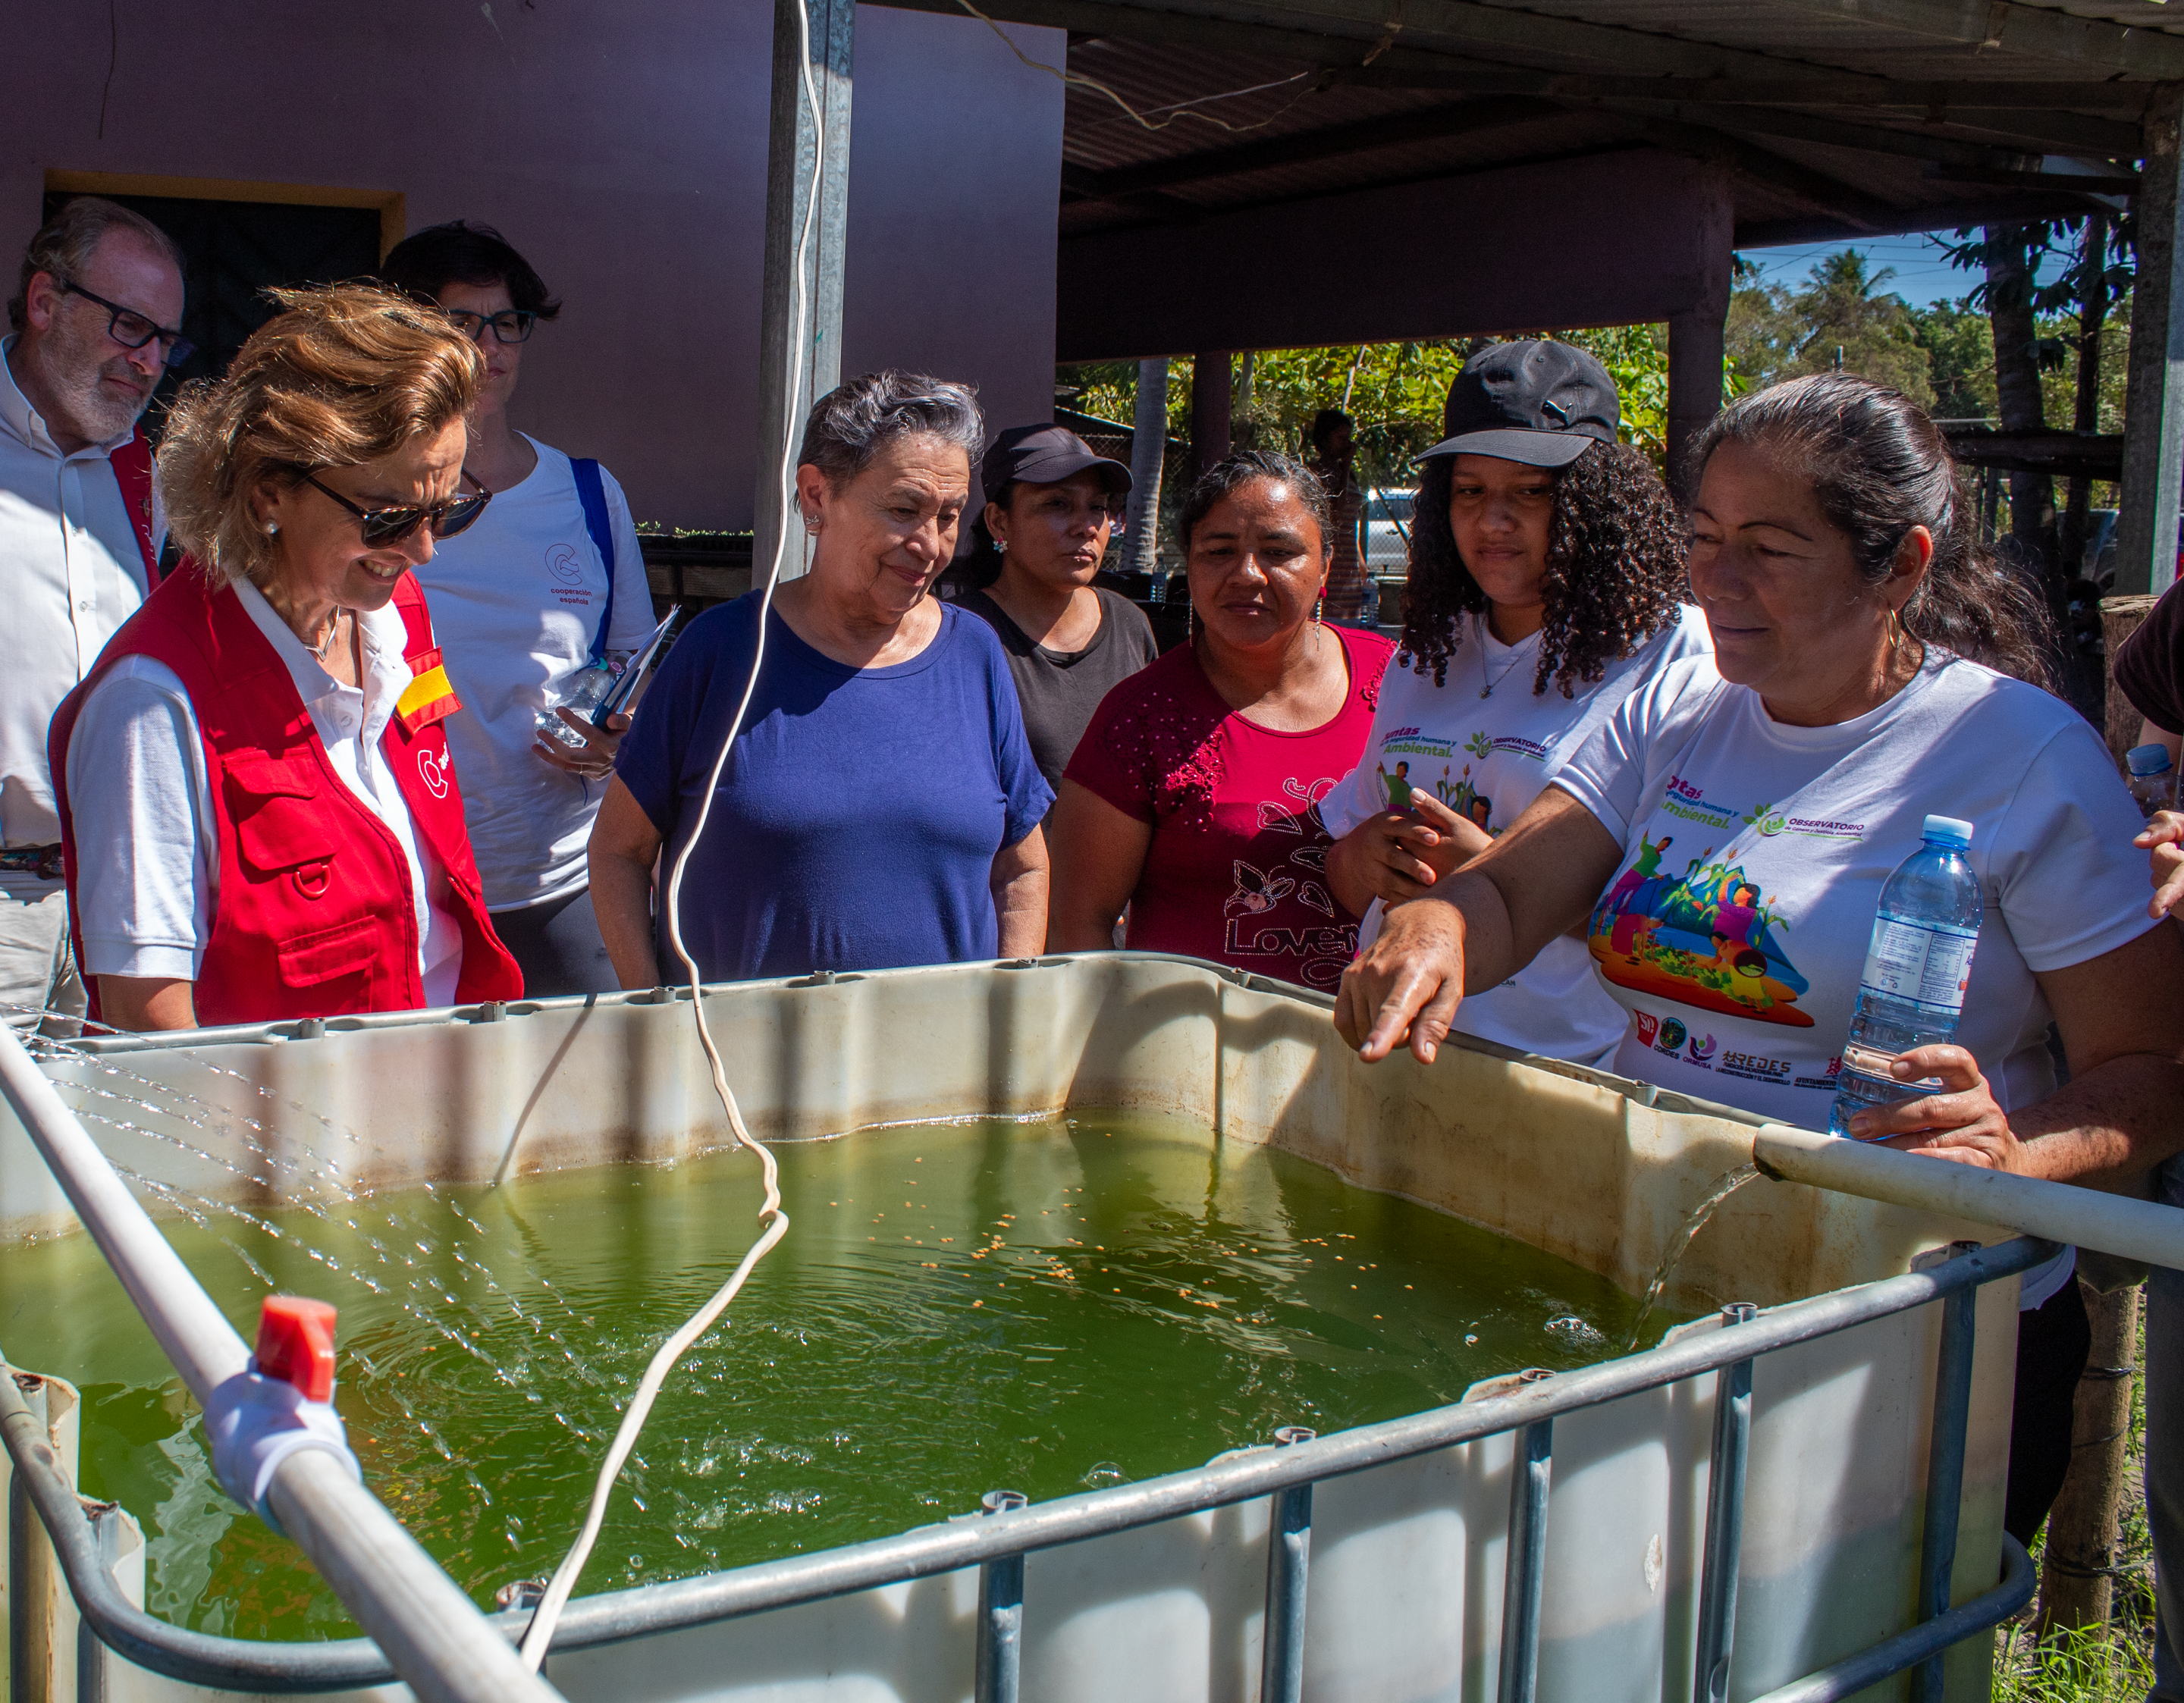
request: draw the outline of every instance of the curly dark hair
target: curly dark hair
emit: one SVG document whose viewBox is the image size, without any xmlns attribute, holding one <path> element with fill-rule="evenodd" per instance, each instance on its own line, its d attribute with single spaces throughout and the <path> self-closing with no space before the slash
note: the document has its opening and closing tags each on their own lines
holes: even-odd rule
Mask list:
<svg viewBox="0 0 2184 1703">
<path fill-rule="evenodd" d="M 1675 621 L 1685 586 L 1687 531 L 1673 498 L 1645 457 L 1625 445 L 1599 442 L 1557 475 L 1546 572 L 1542 583 L 1546 615 L 1533 692 L 1543 695 L 1552 680 L 1568 699 L 1576 684 L 1598 682 L 1610 662 L 1628 654 Z M 1490 602 L 1457 551 L 1449 514 L 1455 457 L 1444 455 L 1426 461 L 1416 498 L 1401 646 L 1415 671 L 1443 686 L 1463 614 L 1484 614 Z"/>
</svg>

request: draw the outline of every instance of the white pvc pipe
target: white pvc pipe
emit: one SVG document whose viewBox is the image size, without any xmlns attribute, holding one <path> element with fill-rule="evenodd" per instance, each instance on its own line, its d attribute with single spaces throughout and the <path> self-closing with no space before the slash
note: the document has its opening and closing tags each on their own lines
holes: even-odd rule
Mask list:
<svg viewBox="0 0 2184 1703">
<path fill-rule="evenodd" d="M 292 1453 L 277 1466 L 267 1496 L 280 1522 L 418 1698 L 436 1703 L 556 1703 L 561 1694 L 524 1666 L 515 1650 L 376 1499 L 324 1450 Z M 217 1384 L 248 1369 L 249 1349 L 165 1239 L 12 1030 L 0 1024 L 0 1088 L 159 1344 L 201 1404 Z"/>
<path fill-rule="evenodd" d="M 1778 1124 L 1767 1124 L 1756 1132 L 1754 1160 L 1790 1181 L 2000 1227 L 2171 1268 L 2184 1269 L 2184 1210 L 2092 1188 L 2028 1178 Z"/>
</svg>

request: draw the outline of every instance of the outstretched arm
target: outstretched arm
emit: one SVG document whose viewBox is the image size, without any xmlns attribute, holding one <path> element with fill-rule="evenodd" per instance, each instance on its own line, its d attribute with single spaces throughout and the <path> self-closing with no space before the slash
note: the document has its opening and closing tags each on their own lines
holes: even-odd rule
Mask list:
<svg viewBox="0 0 2184 1703">
<path fill-rule="evenodd" d="M 1345 973 L 1334 1006 L 1337 1029 L 1368 1062 L 1376 1062 L 1407 1042 L 1420 1061 L 1430 1063 L 1463 995 L 1496 986 L 1529 962 L 1554 938 L 1583 920 L 1613 874 L 1622 848 L 1591 811 L 1566 793 L 1551 786 L 1487 851 L 1423 896 L 1388 909 L 1379 938 Z"/>
</svg>

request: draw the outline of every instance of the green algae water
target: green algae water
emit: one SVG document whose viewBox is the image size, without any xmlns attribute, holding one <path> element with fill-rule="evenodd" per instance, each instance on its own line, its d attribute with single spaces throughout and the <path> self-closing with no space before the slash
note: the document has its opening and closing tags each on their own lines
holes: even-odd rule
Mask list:
<svg viewBox="0 0 2184 1703">
<path fill-rule="evenodd" d="M 1607 1357 L 1638 1322 L 1637 1300 L 1577 1266 L 1404 1200 L 1351 1188 L 1318 1166 L 1177 1121 L 1084 1110 L 1053 1122 L 968 1121 L 883 1129 L 777 1148 L 790 1229 L 723 1320 L 670 1377 L 621 1484 L 580 1590 L 587 1594 L 881 1536 L 975 1509 L 982 1492 L 1006 1486 L 1040 1500 L 1192 1466 L 1294 1423 L 1326 1433 L 1455 1401 L 1472 1382 L 1527 1366 L 1564 1369 Z M 341 1307 L 339 1406 L 370 1486 L 482 1603 L 506 1583 L 550 1574 L 571 1540 L 622 1407 L 656 1345 L 714 1291 L 755 1234 L 760 1187 L 751 1156 L 728 1150 L 676 1166 L 565 1171 L 488 1188 L 420 1189 L 260 1215 L 205 1205 L 165 1226 L 179 1252 L 248 1337 L 269 1288 L 320 1296 Z M 150 1545 L 148 1606 L 178 1623 L 237 1637 L 339 1637 L 355 1629 L 294 1550 L 227 1502 L 213 1483 L 198 1412 L 86 1236 L 0 1250 L 0 1347 L 14 1364 L 66 1377 L 83 1390 L 82 1486 L 142 1519 Z"/>
</svg>

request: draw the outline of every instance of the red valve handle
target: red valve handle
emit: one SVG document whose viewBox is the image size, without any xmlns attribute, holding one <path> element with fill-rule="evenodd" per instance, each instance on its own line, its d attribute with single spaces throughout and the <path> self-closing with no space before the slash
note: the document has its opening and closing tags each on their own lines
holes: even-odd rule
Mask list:
<svg viewBox="0 0 2184 1703">
<path fill-rule="evenodd" d="M 334 1378 L 337 1308 L 330 1304 L 302 1296 L 268 1295 L 263 1302 L 255 1350 L 258 1371 L 264 1376 L 290 1383 L 308 1400 L 322 1403 L 331 1399 Z"/>
</svg>

